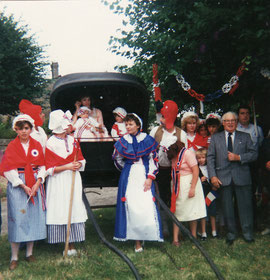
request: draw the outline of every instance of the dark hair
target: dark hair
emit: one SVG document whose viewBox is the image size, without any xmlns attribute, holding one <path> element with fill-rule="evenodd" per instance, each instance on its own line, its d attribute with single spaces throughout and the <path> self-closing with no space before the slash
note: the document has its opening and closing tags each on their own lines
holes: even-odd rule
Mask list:
<svg viewBox="0 0 270 280">
<path fill-rule="evenodd" d="M 176 157 L 183 147 L 185 147 L 185 144 L 184 143 L 179 141 L 178 139 L 177 141 L 168 148 L 167 155 L 168 159 L 171 160 Z"/>
<path fill-rule="evenodd" d="M 88 94 L 82 94 L 79 99 L 80 100 L 77 100 L 81 102 L 83 98 L 89 98 L 90 100 L 90 109 L 93 109 L 93 105 L 92 102 L 93 104 L 91 96 Z"/>
<path fill-rule="evenodd" d="M 207 125 L 205 123 L 201 123 L 203 124 L 200 124 L 197 130 L 199 132 L 201 128 L 203 128 L 204 127 L 207 131 Z M 208 135 L 208 130 L 207 133 Z"/>
<path fill-rule="evenodd" d="M 129 114 L 131 113 L 127 114 L 125 118 L 124 117 L 124 122 L 133 121 L 135 122 L 138 127 L 139 125 L 139 131 L 141 128 L 141 124 L 139 119 L 133 114 Z"/>
<path fill-rule="evenodd" d="M 210 118 L 206 120 L 206 126 L 218 126 L 218 128 L 221 124 L 221 123 L 218 119 L 214 118 Z"/>
<path fill-rule="evenodd" d="M 17 121 L 15 124 L 15 128 L 18 128 L 19 130 L 24 129 L 22 128 L 26 125 L 30 125 L 29 126 L 32 130 L 33 126 L 30 122 L 26 120 L 21 120 L 23 121 Z"/>
<path fill-rule="evenodd" d="M 246 109 L 250 112 L 248 113 L 251 113 L 251 110 L 249 106 L 244 104 L 242 105 L 240 105 L 237 110 L 237 114 L 239 115 L 240 109 Z"/>
</svg>

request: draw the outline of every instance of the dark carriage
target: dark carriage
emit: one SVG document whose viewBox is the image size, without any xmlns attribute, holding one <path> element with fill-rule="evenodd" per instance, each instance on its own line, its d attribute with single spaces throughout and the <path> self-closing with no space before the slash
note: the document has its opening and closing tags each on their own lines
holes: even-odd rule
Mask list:
<svg viewBox="0 0 270 280">
<path fill-rule="evenodd" d="M 103 114 L 104 123 L 109 132 L 115 120 L 112 113 L 113 109 L 119 106 L 125 108 L 127 112 L 133 112 L 137 114 L 143 119 L 144 125 L 144 130 L 147 126 L 149 106 L 149 93 L 146 88 L 144 83 L 139 79 L 133 75 L 117 73 L 79 73 L 71 74 L 61 77 L 54 85 L 50 98 L 51 110 L 62 109 L 63 111 L 70 110 L 72 114 L 75 110 L 74 104 L 82 96 L 89 95 L 93 106 L 101 110 Z M 104 187 L 117 186 L 120 173 L 116 169 L 111 158 L 113 151 L 113 146 L 114 142 L 81 142 L 81 147 L 85 158 L 87 162 L 85 171 L 81 173 L 84 187 Z"/>
</svg>

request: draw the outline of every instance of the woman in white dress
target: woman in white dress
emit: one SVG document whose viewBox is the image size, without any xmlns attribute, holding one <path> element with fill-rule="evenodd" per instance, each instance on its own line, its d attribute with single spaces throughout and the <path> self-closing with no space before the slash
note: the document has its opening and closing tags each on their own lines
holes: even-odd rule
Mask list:
<svg viewBox="0 0 270 280">
<path fill-rule="evenodd" d="M 171 210 L 180 222 L 189 222 L 191 234 L 196 238 L 197 236 L 197 220 L 206 217 L 206 209 L 204 196 L 201 182 L 199 179 L 199 170 L 196 158 L 195 153 L 185 148 L 184 144 L 175 138 L 176 142 L 169 147 L 167 154 L 169 159 L 172 160 L 172 177 L 173 185 L 172 189 Z M 179 230 L 178 226 L 174 223 L 173 228 L 173 245 L 179 248 L 180 244 L 178 238 Z"/>
<path fill-rule="evenodd" d="M 80 242 L 85 240 L 85 222 L 87 219 L 87 213 L 82 198 L 82 183 L 79 171 L 83 171 L 85 166 L 85 161 L 81 153 L 79 145 L 73 137 L 67 134 L 68 127 L 70 123 L 62 110 L 57 110 L 50 113 L 49 128 L 52 130 L 53 134 L 48 140 L 46 145 L 45 158 L 47 173 L 47 189 L 46 193 L 47 197 L 47 215 L 46 219 L 48 239 L 48 243 L 60 243 L 66 241 L 66 235 L 68 219 L 69 205 L 71 191 L 72 177 L 72 173 L 75 172 L 74 196 L 73 201 L 71 221 L 70 235 L 68 255 L 76 255 L 76 253 L 74 242 Z"/>
<path fill-rule="evenodd" d="M 120 241 L 135 240 L 135 252 L 139 252 L 144 251 L 140 240 L 157 241 L 163 241 L 159 212 L 155 200 L 155 187 L 153 182 L 158 171 L 157 161 L 157 149 L 158 143 L 150 136 L 145 133 L 141 132 L 142 123 L 139 117 L 135 113 L 126 115 L 125 121 L 128 134 L 124 135 L 120 140 L 115 143 L 115 150 L 113 156 L 116 167 L 122 170 L 119 182 L 118 189 L 115 229 L 114 239 Z"/>
</svg>

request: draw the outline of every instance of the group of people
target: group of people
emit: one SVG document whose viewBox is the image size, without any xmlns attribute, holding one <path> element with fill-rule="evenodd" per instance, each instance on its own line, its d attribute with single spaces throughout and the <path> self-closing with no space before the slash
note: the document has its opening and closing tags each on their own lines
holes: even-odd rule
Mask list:
<svg viewBox="0 0 270 280">
<path fill-rule="evenodd" d="M 125 125 L 123 121 L 127 113 L 125 109 L 121 107 L 116 107 L 112 112 L 115 118 L 115 122 L 111 130 L 111 137 L 109 134 L 107 129 L 104 124 L 102 111 L 92 106 L 90 97 L 88 95 L 80 97 L 80 100 L 75 103 L 76 110 L 72 118 L 72 123 L 74 131 L 74 137 L 79 138 L 81 142 L 86 142 L 109 141 L 117 140 L 121 137 L 126 133 Z"/>
<path fill-rule="evenodd" d="M 213 238 L 217 237 L 216 220 L 217 212 L 227 228 L 227 242 L 230 246 L 237 237 L 237 227 L 234 203 L 236 199 L 240 222 L 245 241 L 253 243 L 252 184 L 249 165 L 257 159 L 261 133 L 260 128 L 241 123 L 241 107 L 238 115 L 234 112 L 227 112 L 221 117 L 214 113 L 207 115 L 206 120 L 202 122 L 195 112 L 187 112 L 183 115 L 180 128 L 175 125 L 179 107 L 174 101 L 166 100 L 161 111 L 160 125 L 153 128 L 149 135 L 142 131 L 143 127 L 142 119 L 136 113 L 127 113 L 122 107 L 117 107 L 113 112 L 116 121 L 112 128 L 112 135 L 115 140 L 113 158 L 115 165 L 121 172 L 118 189 L 114 239 L 120 241 L 135 240 L 135 253 L 144 251 L 144 241 L 162 241 L 170 234 L 165 213 L 160 210 L 155 197 L 156 191 L 181 223 L 188 221 L 192 235 L 196 238 L 199 231 L 203 241 L 207 238 L 206 229 L 207 216 L 209 216 Z M 8 180 L 7 194 L 8 208 L 8 238 L 11 244 L 11 257 L 10 270 L 16 269 L 18 262 L 18 253 L 21 242 L 26 242 L 26 260 L 30 262 L 35 261 L 33 254 L 34 241 L 47 238 L 49 243 L 60 243 L 66 241 L 72 176 L 74 176 L 74 191 L 68 255 L 73 256 L 77 254 L 74 243 L 85 240 L 85 223 L 87 215 L 82 199 L 82 184 L 79 170 L 84 171 L 85 163 L 77 138 L 83 139 L 86 130 L 89 138 L 109 135 L 104 125 L 101 111 L 90 106 L 91 102 L 89 97 L 83 97 L 76 105 L 76 110 L 73 116 L 69 111 L 55 110 L 50 113 L 49 128 L 53 133 L 49 140 L 41 126 L 44 120 L 44 115 L 41 107 L 23 99 L 19 107 L 21 114 L 14 119 L 13 128 L 18 136 L 8 145 L 0 166 L 0 171 Z M 173 245 L 179 248 L 179 227 L 173 224 Z M 222 124 L 225 131 L 218 132 Z M 202 222 L 199 230 L 197 226 L 198 221 Z M 265 164 L 269 172 L 269 160 Z M 244 127 L 238 127 L 238 116 L 240 124 Z M 155 188 L 154 179 L 159 186 Z M 75 126 L 75 138 L 72 136 Z"/>
</svg>

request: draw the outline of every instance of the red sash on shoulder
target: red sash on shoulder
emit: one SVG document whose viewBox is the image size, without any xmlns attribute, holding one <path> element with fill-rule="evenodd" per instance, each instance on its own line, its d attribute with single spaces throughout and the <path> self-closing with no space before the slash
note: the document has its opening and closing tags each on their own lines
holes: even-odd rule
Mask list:
<svg viewBox="0 0 270 280">
<path fill-rule="evenodd" d="M 189 150 L 192 146 L 196 152 L 197 149 L 198 151 L 198 147 L 196 146 L 199 146 L 207 148 L 208 146 L 207 142 L 208 138 L 206 136 L 205 138 L 203 137 L 198 133 L 196 133 L 195 137 L 192 143 L 189 139 L 188 142 L 188 148 Z"/>
<path fill-rule="evenodd" d="M 47 148 L 46 147 L 45 156 L 45 163 L 46 169 L 52 168 L 53 167 L 60 166 L 73 162 L 76 155 L 76 161 L 83 160 L 84 160 L 79 143 L 75 140 L 74 141 L 73 146 L 74 146 L 72 154 L 65 158 L 63 158 L 59 156 Z"/>
<path fill-rule="evenodd" d="M 172 173 L 171 171 L 172 181 L 173 183 L 171 193 L 172 193 L 171 198 L 171 207 L 170 209 L 172 213 L 175 213 L 176 209 L 176 199 L 178 198 L 180 189 L 180 170 L 186 148 L 184 148 L 186 147 L 182 148 L 177 157 L 177 161 L 174 167 L 172 167 Z"/>
<path fill-rule="evenodd" d="M 17 137 L 11 142 L 9 144 L 4 154 L 2 161 L 0 165 L 0 175 L 4 177 L 4 172 L 19 168 L 24 168 L 25 178 L 25 182 L 28 187 L 32 188 L 36 181 L 34 175 L 33 167 L 45 165 L 43 150 L 41 144 L 35 140 L 30 136 L 29 139 L 29 146 L 27 155 L 26 156 L 25 151 L 20 141 L 19 137 Z"/>
</svg>

